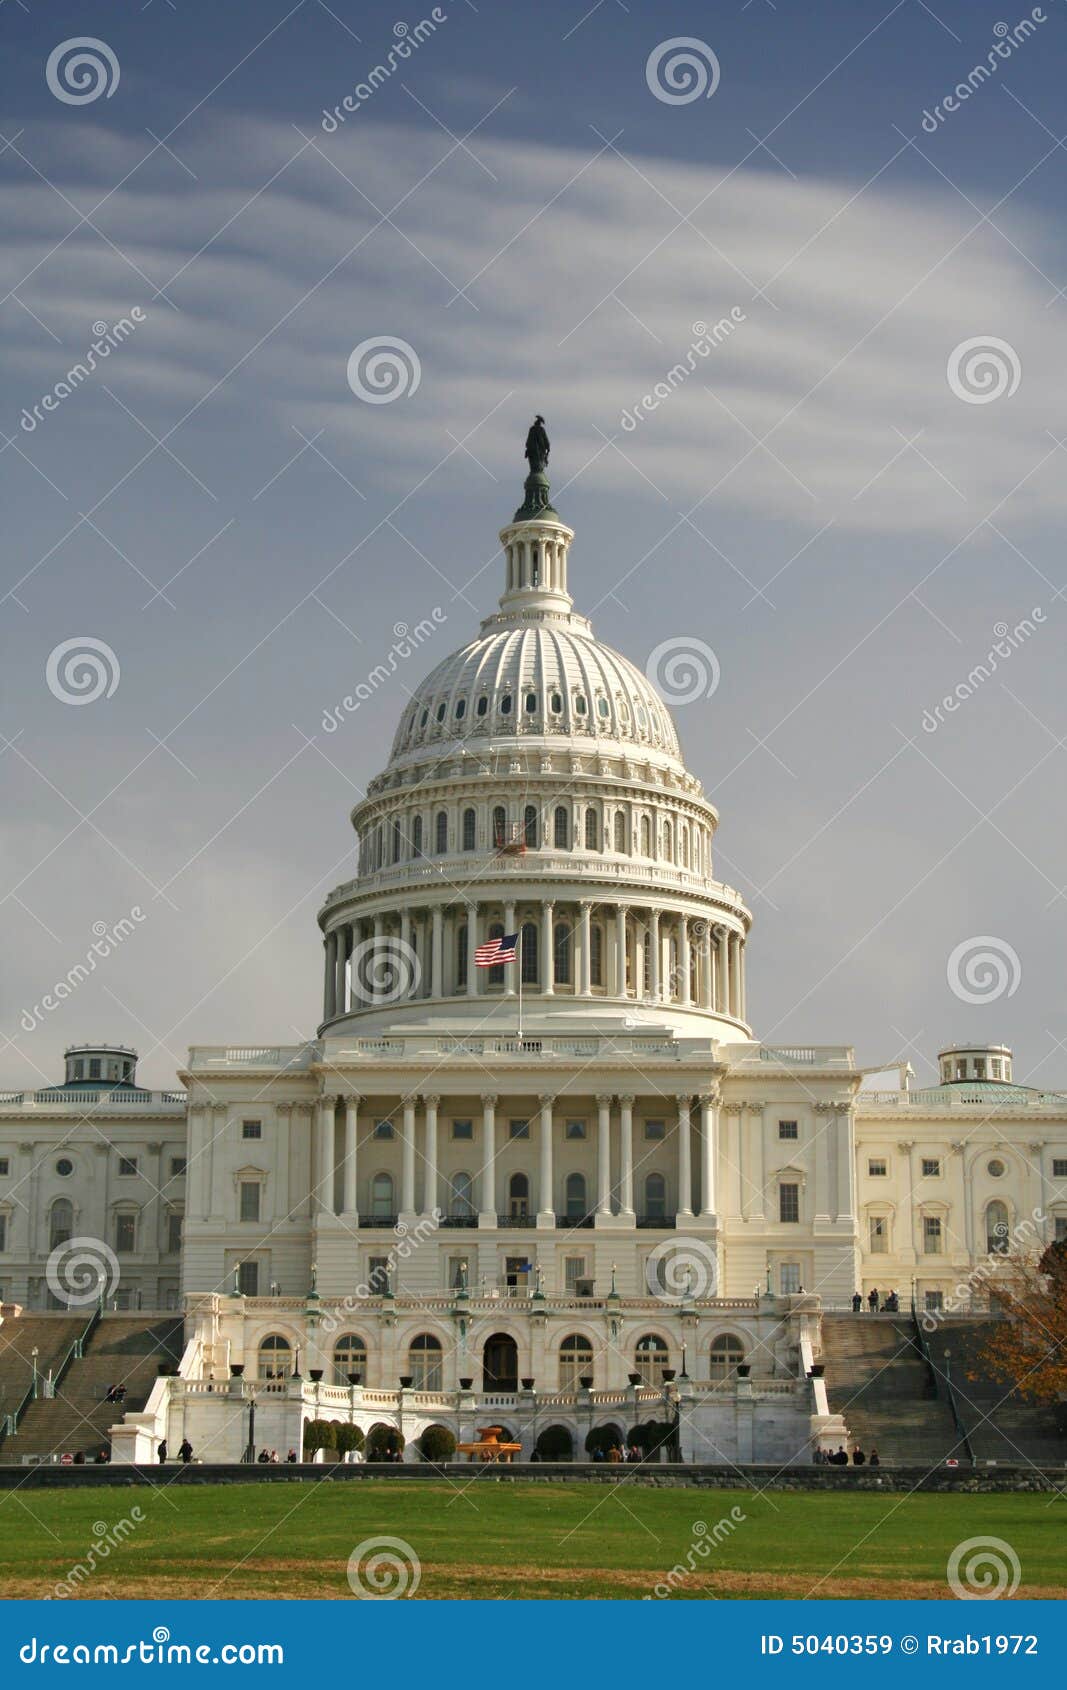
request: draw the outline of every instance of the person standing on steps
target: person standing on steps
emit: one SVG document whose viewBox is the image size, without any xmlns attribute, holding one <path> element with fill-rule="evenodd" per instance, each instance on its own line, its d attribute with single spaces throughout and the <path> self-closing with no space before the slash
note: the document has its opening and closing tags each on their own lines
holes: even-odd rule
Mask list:
<svg viewBox="0 0 1067 1690">
<path fill-rule="evenodd" d="M 165 1438 L 159 1442 L 157 1453 L 157 1460 L 160 1465 L 165 1464 L 167 1457 L 167 1444 Z"/>
<path fill-rule="evenodd" d="M 179 1449 L 179 1458 L 183 1464 L 190 1464 L 193 1454 L 193 1447 L 187 1436 L 182 1442 Z"/>
</svg>

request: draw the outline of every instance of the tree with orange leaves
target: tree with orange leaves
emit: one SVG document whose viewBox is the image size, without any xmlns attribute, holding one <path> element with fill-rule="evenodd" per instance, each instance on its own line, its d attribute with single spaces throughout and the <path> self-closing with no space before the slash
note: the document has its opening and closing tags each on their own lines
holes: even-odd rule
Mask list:
<svg viewBox="0 0 1067 1690">
<path fill-rule="evenodd" d="M 991 1331 L 979 1359 L 992 1377 L 1015 1388 L 1019 1394 L 1035 1402 L 1050 1403 L 1067 1399 L 1067 1242 L 1050 1244 L 1041 1254 L 1022 1252 L 991 1259 L 976 1274 L 978 1289 L 996 1301 L 1005 1317 Z"/>
</svg>

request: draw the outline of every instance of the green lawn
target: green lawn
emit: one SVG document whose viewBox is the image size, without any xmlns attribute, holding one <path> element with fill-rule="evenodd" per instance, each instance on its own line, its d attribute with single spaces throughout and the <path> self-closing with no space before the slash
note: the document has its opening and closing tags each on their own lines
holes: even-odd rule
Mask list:
<svg viewBox="0 0 1067 1690">
<path fill-rule="evenodd" d="M 46 1491 L 25 1489 L 0 1494 L 0 1591 L 5 1597 L 45 1595 L 87 1556 L 90 1544 L 107 1545 L 119 1521 L 144 1517 L 71 1593 L 86 1597 L 352 1598 L 346 1572 L 351 1551 L 365 1539 L 386 1535 L 404 1539 L 421 1563 L 419 1598 L 639 1598 L 669 1589 L 672 1599 L 790 1597 L 947 1597 L 946 1568 L 952 1549 L 964 1539 L 991 1535 L 1008 1542 L 1021 1564 L 1020 1596 L 1067 1596 L 1066 1499 L 1044 1495 L 891 1495 L 649 1489 L 632 1485 L 411 1482 L 377 1481 Z M 672 1567 L 684 1575 L 664 1584 Z"/>
</svg>

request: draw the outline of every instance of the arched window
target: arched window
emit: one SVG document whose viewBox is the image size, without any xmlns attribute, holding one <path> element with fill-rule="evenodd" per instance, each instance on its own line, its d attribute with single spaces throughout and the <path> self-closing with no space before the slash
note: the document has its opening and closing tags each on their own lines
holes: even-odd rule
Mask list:
<svg viewBox="0 0 1067 1690">
<path fill-rule="evenodd" d="M 452 1177 L 449 1210 L 453 1217 L 467 1219 L 473 1218 L 475 1212 L 473 1196 L 474 1186 L 473 1176 L 467 1172 L 459 1172 Z"/>
<path fill-rule="evenodd" d="M 506 812 L 503 806 L 498 806 L 493 809 L 492 815 L 493 841 L 494 849 L 501 850 L 507 842 L 507 823 Z"/>
<path fill-rule="evenodd" d="M 569 924 L 562 922 L 556 922 L 554 932 L 554 983 L 558 985 L 566 985 L 571 983 L 571 930 Z"/>
<path fill-rule="evenodd" d="M 362 1337 L 354 1333 L 344 1333 L 338 1339 L 334 1348 L 334 1381 L 336 1385 L 343 1386 L 349 1383 L 348 1374 L 359 1374 L 359 1383 L 365 1382 L 367 1355 L 366 1345 Z"/>
<path fill-rule="evenodd" d="M 489 987 L 503 986 L 505 978 L 505 964 L 500 964 L 489 967 L 487 978 Z M 490 925 L 487 936 L 489 940 L 499 939 L 504 936 L 504 926 L 497 922 Z"/>
<path fill-rule="evenodd" d="M 737 1367 L 744 1359 L 744 1349 L 741 1339 L 731 1334 L 720 1334 L 712 1340 L 709 1359 L 709 1377 L 713 1380 L 724 1380 L 733 1376 Z"/>
<path fill-rule="evenodd" d="M 641 1383 L 647 1386 L 660 1387 L 664 1382 L 663 1374 L 669 1366 L 669 1352 L 665 1340 L 654 1334 L 647 1334 L 637 1341 L 634 1354 L 635 1370 L 641 1375 Z"/>
<path fill-rule="evenodd" d="M 673 862 L 673 831 L 671 822 L 669 820 L 663 822 L 663 856 L 667 862 Z"/>
<path fill-rule="evenodd" d="M 689 868 L 689 831 L 687 826 L 683 826 L 680 830 L 680 845 L 681 865 L 685 868 Z"/>
<path fill-rule="evenodd" d="M 603 931 L 601 925 L 593 923 L 590 928 L 590 982 L 592 986 L 598 987 L 603 984 L 602 971 L 603 941 Z"/>
<path fill-rule="evenodd" d="M 646 815 L 641 818 L 640 830 L 641 844 L 641 855 L 646 858 L 651 857 L 651 829 L 650 818 Z"/>
<path fill-rule="evenodd" d="M 419 1334 L 409 1346 L 407 1372 L 411 1375 L 414 1389 L 423 1391 L 440 1390 L 442 1386 L 442 1351 L 440 1341 L 432 1334 Z"/>
<path fill-rule="evenodd" d="M 554 814 L 554 844 L 557 849 L 569 849 L 569 827 L 568 812 L 566 806 L 561 805 L 556 807 Z"/>
<path fill-rule="evenodd" d="M 464 924 L 458 928 L 456 939 L 457 953 L 457 987 L 462 988 L 466 987 L 468 974 L 468 926 Z"/>
<path fill-rule="evenodd" d="M 994 1200 L 987 1205 L 985 1213 L 986 1227 L 986 1247 L 988 1253 L 1007 1254 L 1010 1241 L 1009 1235 L 1010 1225 L 1007 1205 L 1003 1201 Z"/>
<path fill-rule="evenodd" d="M 373 1176 L 371 1188 L 372 1214 L 376 1219 L 391 1218 L 394 1214 L 394 1184 L 392 1176 L 387 1172 L 380 1172 Z"/>
<path fill-rule="evenodd" d="M 564 1338 L 560 1346 L 559 1359 L 559 1389 L 572 1391 L 578 1389 L 581 1377 L 593 1374 L 593 1352 L 590 1340 L 582 1334 L 571 1334 Z"/>
<path fill-rule="evenodd" d="M 537 984 L 539 979 L 538 964 L 538 953 L 539 937 L 537 925 L 531 922 L 523 924 L 521 932 L 521 978 L 524 985 Z"/>
<path fill-rule="evenodd" d="M 53 1250 L 69 1241 L 72 1237 L 73 1225 L 73 1205 L 71 1199 L 59 1198 L 53 1202 L 50 1212 L 49 1237 L 49 1249 Z"/>
<path fill-rule="evenodd" d="M 264 1338 L 258 1348 L 258 1375 L 260 1379 L 267 1380 L 288 1378 L 292 1371 L 292 1353 L 289 1341 L 284 1335 L 272 1334 Z"/>
<path fill-rule="evenodd" d="M 523 829 L 523 837 L 526 847 L 532 849 L 536 848 L 538 844 L 538 812 L 536 807 L 532 805 L 527 805 L 524 810 Z"/>
<path fill-rule="evenodd" d="M 599 849 L 599 833 L 597 811 L 592 807 L 587 807 L 585 813 L 584 829 L 585 835 L 585 849 L 593 851 Z"/>
<path fill-rule="evenodd" d="M 476 811 L 472 808 L 468 808 L 463 811 L 462 824 L 462 850 L 467 851 L 474 851 L 476 842 Z"/>
<path fill-rule="evenodd" d="M 645 1198 L 644 1213 L 645 1219 L 665 1219 L 667 1198 L 665 1177 L 661 1173 L 651 1172 L 646 1176 L 644 1186 Z"/>
<path fill-rule="evenodd" d="M 423 855 L 423 817 L 419 815 L 414 818 L 412 826 L 412 853 L 417 859 Z"/>
<path fill-rule="evenodd" d="M 437 813 L 435 824 L 435 854 L 444 854 L 447 850 L 447 840 L 448 822 L 447 813 L 442 810 Z"/>
<path fill-rule="evenodd" d="M 578 1221 L 585 1218 L 587 1211 L 586 1179 L 582 1172 L 573 1172 L 566 1177 L 565 1188 L 566 1218 L 570 1221 Z"/>
<path fill-rule="evenodd" d="M 510 1175 L 508 1190 L 509 1216 L 518 1219 L 527 1218 L 529 1213 L 529 1181 L 527 1175 L 521 1172 Z"/>
<path fill-rule="evenodd" d="M 681 987 L 678 963 L 678 947 L 677 942 L 672 936 L 668 941 L 668 971 L 666 985 L 666 996 L 670 1002 L 681 996 Z"/>
<path fill-rule="evenodd" d="M 617 853 L 623 854 L 626 850 L 626 820 L 625 813 L 620 810 L 615 813 L 614 822 L 614 848 Z"/>
</svg>

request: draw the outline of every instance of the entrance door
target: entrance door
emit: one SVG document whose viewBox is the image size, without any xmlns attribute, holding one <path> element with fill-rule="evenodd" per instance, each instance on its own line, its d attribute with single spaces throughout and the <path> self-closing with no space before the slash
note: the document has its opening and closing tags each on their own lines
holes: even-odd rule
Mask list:
<svg viewBox="0 0 1067 1690">
<path fill-rule="evenodd" d="M 518 1355 L 516 1341 L 507 1334 L 497 1333 L 486 1340 L 483 1353 L 483 1390 L 487 1392 L 516 1392 L 518 1388 Z"/>
</svg>

